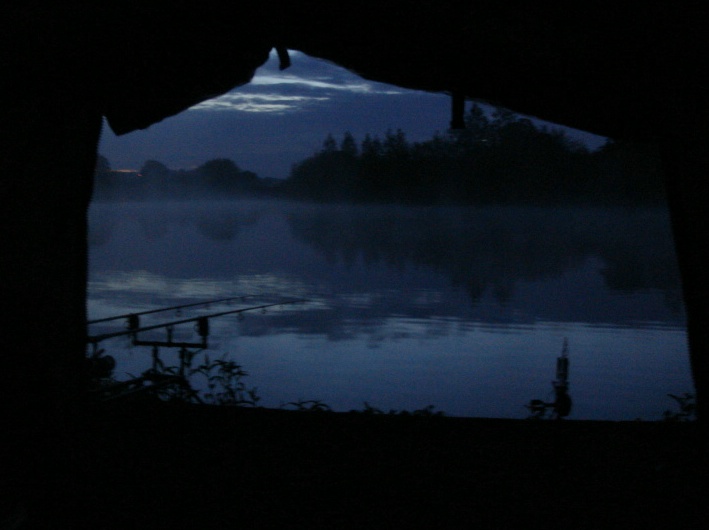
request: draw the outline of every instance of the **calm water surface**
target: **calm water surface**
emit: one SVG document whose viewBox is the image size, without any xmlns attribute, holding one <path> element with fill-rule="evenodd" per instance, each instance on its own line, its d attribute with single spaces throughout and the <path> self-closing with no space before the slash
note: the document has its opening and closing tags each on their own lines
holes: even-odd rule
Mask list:
<svg viewBox="0 0 709 530">
<path fill-rule="evenodd" d="M 566 336 L 570 347 L 570 392 L 574 402 L 573 419 L 660 419 L 664 410 L 676 408 L 666 394 L 692 392 L 679 283 L 666 211 L 662 209 L 580 208 L 555 209 L 522 207 L 449 208 L 311 205 L 274 201 L 196 202 L 93 204 L 91 212 L 89 311 L 91 319 L 229 296 L 252 295 L 250 299 L 203 309 L 164 313 L 142 318 L 143 325 L 247 306 L 283 297 L 305 297 L 309 302 L 213 319 L 208 352 L 213 358 L 227 353 L 250 373 L 246 384 L 257 387 L 263 405 L 276 407 L 296 400 L 321 400 L 336 410 L 362 409 L 364 402 L 381 409 L 418 409 L 431 404 L 450 415 L 524 418 L 530 398 L 550 400 L 556 360 Z M 105 341 L 100 345 L 119 360 L 116 376 L 123 380 L 150 367 L 149 349 L 129 346 L 127 337 Z M 121 330 L 125 321 L 91 326 L 91 334 Z M 196 340 L 192 324 L 175 327 L 176 339 Z M 164 339 L 161 331 L 143 337 Z"/>
</svg>

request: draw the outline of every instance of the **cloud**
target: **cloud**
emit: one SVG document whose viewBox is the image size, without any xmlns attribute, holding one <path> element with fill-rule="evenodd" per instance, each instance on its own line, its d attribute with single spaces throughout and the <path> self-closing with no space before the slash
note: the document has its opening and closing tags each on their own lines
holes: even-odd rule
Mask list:
<svg viewBox="0 0 709 530">
<path fill-rule="evenodd" d="M 272 93 L 255 94 L 241 93 L 235 91 L 201 103 L 190 109 L 194 111 L 229 111 L 278 113 L 301 110 L 310 104 L 328 100 L 330 98 L 300 95 L 291 95 Z"/>
<path fill-rule="evenodd" d="M 344 91 L 359 94 L 396 95 L 401 95 L 403 91 L 379 83 L 369 82 L 360 78 L 351 79 L 344 79 L 334 76 L 325 78 L 307 77 L 302 77 L 294 75 L 284 75 L 280 76 L 270 75 L 255 76 L 251 84 L 256 86 L 263 85 L 274 86 L 287 85 L 299 85 L 303 88 L 308 89 L 317 89 L 327 91 Z"/>
<path fill-rule="evenodd" d="M 280 72 L 277 67 L 278 61 L 274 50 L 265 65 L 259 69 L 250 83 L 221 96 L 201 103 L 192 107 L 190 111 L 229 111 L 253 113 L 275 113 L 279 114 L 302 111 L 344 95 L 395 96 L 405 94 L 405 91 L 388 85 L 367 81 L 353 73 L 326 61 L 312 58 L 298 52 L 291 52 L 292 65 L 288 72 Z"/>
</svg>

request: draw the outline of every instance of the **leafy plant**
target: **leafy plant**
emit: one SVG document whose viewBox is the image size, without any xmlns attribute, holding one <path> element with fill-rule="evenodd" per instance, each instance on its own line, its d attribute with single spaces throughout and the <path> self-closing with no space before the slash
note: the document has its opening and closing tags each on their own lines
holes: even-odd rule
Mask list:
<svg viewBox="0 0 709 530">
<path fill-rule="evenodd" d="M 256 406 L 261 399 L 257 394 L 257 388 L 247 388 L 243 380 L 248 374 L 239 364 L 232 360 L 227 360 L 226 354 L 220 359 L 212 360 L 206 355 L 203 363 L 197 367 L 189 371 L 189 376 L 200 375 L 206 378 L 208 391 L 201 396 L 203 402 L 218 405 L 243 406 Z"/>
<path fill-rule="evenodd" d="M 443 416 L 446 414 L 442 411 L 434 411 L 435 406 L 429 405 L 421 409 L 417 409 L 413 411 L 390 409 L 387 413 L 381 409 L 371 406 L 368 402 L 364 402 L 364 409 L 360 411 L 358 410 L 353 410 L 349 412 L 373 415 L 386 415 L 413 416 L 425 416 L 429 417 L 438 416 Z"/>
<path fill-rule="evenodd" d="M 442 411 L 434 411 L 434 405 L 429 405 L 421 409 L 417 409 L 412 412 L 412 415 L 417 416 L 443 416 L 446 414 Z"/>
<path fill-rule="evenodd" d="M 674 411 L 666 410 L 663 415 L 664 421 L 692 421 L 696 420 L 696 400 L 694 394 L 688 393 L 684 393 L 681 397 L 673 394 L 667 394 L 671 398 L 678 404 L 680 411 Z"/>
<path fill-rule="evenodd" d="M 300 400 L 288 403 L 281 405 L 281 408 L 291 408 L 295 410 L 301 411 L 316 412 L 330 412 L 332 409 L 326 404 L 319 400 Z"/>
<path fill-rule="evenodd" d="M 163 400 L 171 401 L 228 406 L 249 406 L 256 407 L 261 399 L 256 387 L 248 388 L 243 380 L 249 375 L 238 363 L 229 359 L 226 353 L 220 359 L 212 359 L 205 353 L 202 363 L 193 368 L 193 363 L 196 357 L 202 350 L 191 351 L 183 348 L 180 353 L 180 361 L 178 366 L 166 366 L 155 351 L 153 358 L 153 366 L 138 377 L 132 376 L 132 381 L 114 384 L 114 386 L 124 388 L 134 388 L 130 385 L 135 382 L 145 390 L 149 390 Z M 444 415 L 443 411 L 434 411 L 433 404 L 413 411 L 391 409 L 387 412 L 372 406 L 368 402 L 364 402 L 364 409 L 360 411 L 354 410 L 350 412 L 365 414 L 435 417 Z M 298 400 L 282 404 L 281 407 L 293 410 L 315 412 L 332 412 L 331 407 L 320 400 Z M 199 378 L 206 380 L 206 391 L 199 390 L 195 382 Z M 143 386 L 145 382 L 150 382 L 150 386 Z"/>
<path fill-rule="evenodd" d="M 194 359 L 202 350 L 190 351 L 184 348 L 180 353 L 180 366 L 166 366 L 158 356 L 154 356 L 153 367 L 142 373 L 139 377 L 131 376 L 133 381 L 150 382 L 151 386 L 143 388 L 150 390 L 162 400 L 192 403 L 234 406 L 256 406 L 260 400 L 256 387 L 248 388 L 242 379 L 249 375 L 237 362 L 228 359 L 226 352 L 221 358 L 213 360 L 205 353 L 203 363 L 194 368 L 192 366 Z M 200 390 L 196 382 L 200 377 L 206 379 L 206 391 Z"/>
<path fill-rule="evenodd" d="M 103 388 L 115 383 L 114 372 L 116 363 L 114 358 L 105 354 L 105 349 L 99 349 L 90 356 L 85 359 L 85 368 L 89 383 L 89 389 L 93 391 L 99 391 Z"/>
</svg>

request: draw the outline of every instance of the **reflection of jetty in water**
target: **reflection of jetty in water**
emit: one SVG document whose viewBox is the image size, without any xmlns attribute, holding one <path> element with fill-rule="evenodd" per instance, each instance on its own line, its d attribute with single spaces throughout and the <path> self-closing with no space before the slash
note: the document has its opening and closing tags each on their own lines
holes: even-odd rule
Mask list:
<svg viewBox="0 0 709 530">
<path fill-rule="evenodd" d="M 530 410 L 530 419 L 539 419 L 546 418 L 561 419 L 569 415 L 572 407 L 572 402 L 568 392 L 568 382 L 569 362 L 568 355 L 569 351 L 567 338 L 565 338 L 563 345 L 561 356 L 557 358 L 556 380 L 552 382 L 555 400 L 552 402 L 545 402 L 538 399 L 533 399 L 526 407 Z"/>
</svg>

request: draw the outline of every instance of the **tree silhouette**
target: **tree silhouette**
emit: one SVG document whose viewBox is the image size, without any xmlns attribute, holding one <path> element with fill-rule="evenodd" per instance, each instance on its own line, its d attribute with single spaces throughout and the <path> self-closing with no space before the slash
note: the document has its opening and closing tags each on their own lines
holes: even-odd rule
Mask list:
<svg viewBox="0 0 709 530">
<path fill-rule="evenodd" d="M 161 162 L 154 160 L 147 160 L 143 165 L 140 170 L 140 174 L 145 177 L 160 178 L 164 178 L 170 175 L 171 171 L 166 165 Z"/>
<path fill-rule="evenodd" d="M 358 157 L 358 147 L 356 141 L 352 135 L 349 131 L 345 133 L 343 139 L 340 145 L 340 151 L 346 155 L 353 157 Z"/>
<path fill-rule="evenodd" d="M 322 151 L 326 153 L 331 153 L 337 151 L 337 143 L 332 135 L 333 134 L 328 134 L 323 143 Z"/>
<path fill-rule="evenodd" d="M 538 127 L 530 120 L 500 108 L 488 115 L 479 105 L 473 104 L 465 117 L 466 129 L 435 135 L 431 140 L 410 144 L 401 129 L 386 131 L 383 141 L 367 133 L 358 150 L 354 137 L 346 131 L 339 146 L 331 133 L 327 135 L 321 151 L 295 165 L 283 189 L 284 193 L 321 201 L 330 200 L 357 202 L 391 202 L 425 204 L 444 203 L 470 204 L 491 203 L 523 203 L 556 204 L 567 202 L 644 202 L 661 200 L 663 192 L 659 164 L 653 157 L 631 145 L 609 143 L 596 153 L 573 141 L 561 130 Z"/>
</svg>

